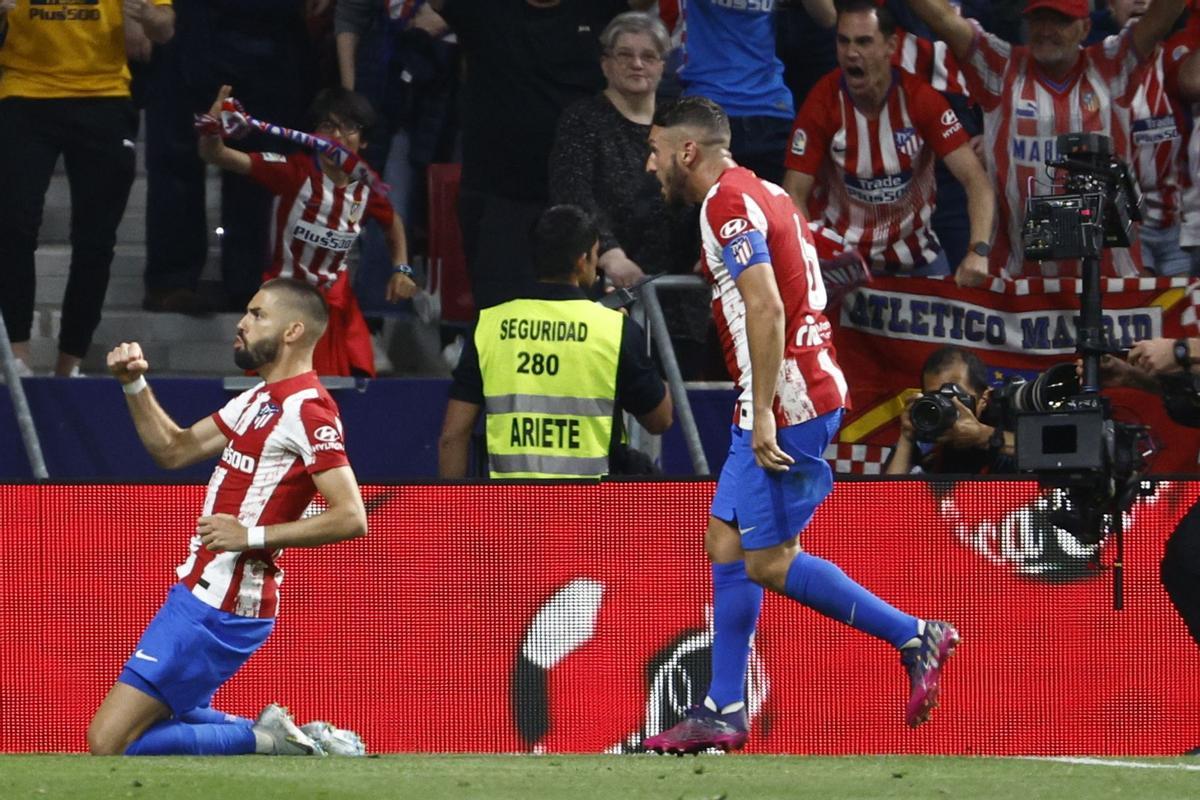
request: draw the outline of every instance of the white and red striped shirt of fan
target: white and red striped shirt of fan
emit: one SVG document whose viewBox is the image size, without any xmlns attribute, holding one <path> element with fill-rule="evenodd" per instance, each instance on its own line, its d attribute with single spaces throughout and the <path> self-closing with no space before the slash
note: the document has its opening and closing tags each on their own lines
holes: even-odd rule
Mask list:
<svg viewBox="0 0 1200 800">
<path fill-rule="evenodd" d="M 943 157 L 969 143 L 969 138 L 949 103 L 926 82 L 906 72 L 897 69 L 882 112 L 869 117 L 857 107 L 844 86 L 841 69 L 824 76 L 810 92 L 796 118 L 785 164 L 788 169 L 816 177 L 809 211 L 844 237 L 847 246 L 857 249 L 873 268 L 908 270 L 933 262 L 942 250 L 930 225 L 935 199 L 934 157 Z"/>
<path fill-rule="evenodd" d="M 1077 275 L 1079 266 L 1075 261 L 1026 263 L 1023 257 L 1021 233 L 1028 196 L 1055 193 L 1045 166 L 1046 159 L 1055 155 L 1057 135 L 1070 132 L 1101 133 L 1111 138 L 1114 155 L 1130 161 L 1130 105 L 1133 93 L 1151 61 L 1140 62 L 1128 29 L 1082 50 L 1075 70 L 1060 86 L 1052 83 L 1037 71 L 1028 47 L 1012 45 L 985 31 L 972 19 L 976 31 L 969 56 L 961 66 L 973 98 L 984 110 L 984 130 L 987 152 L 991 154 L 988 167 L 998 189 L 998 227 L 990 260 L 993 271 L 1005 267 L 1011 275 Z M 1139 266 L 1129 249 L 1107 248 L 1101 261 L 1106 275 L 1136 275 Z"/>
<path fill-rule="evenodd" d="M 272 261 L 264 277 L 296 278 L 323 289 L 329 288 L 346 265 L 344 260 L 356 241 L 365 218 L 375 218 L 386 229 L 392 225 L 393 211 L 387 198 L 371 190 L 365 182 L 355 181 L 339 188 L 322 171 L 315 155 L 304 151 L 284 157 L 269 153 L 252 153 L 250 177 L 276 195 L 271 233 Z"/>
</svg>

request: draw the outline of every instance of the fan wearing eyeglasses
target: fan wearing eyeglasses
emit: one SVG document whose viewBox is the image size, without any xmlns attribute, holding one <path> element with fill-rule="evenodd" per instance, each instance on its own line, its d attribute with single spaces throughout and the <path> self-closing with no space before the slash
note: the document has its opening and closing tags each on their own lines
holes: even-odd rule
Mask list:
<svg viewBox="0 0 1200 800">
<path fill-rule="evenodd" d="M 225 146 L 219 135 L 200 135 L 199 152 L 202 159 L 225 170 L 250 177 L 276 195 L 272 221 L 271 262 L 264 270 L 263 281 L 279 277 L 300 279 L 321 290 L 330 308 L 330 321 L 313 354 L 314 369 L 321 375 L 375 377 L 375 367 L 371 336 L 349 280 L 346 258 L 367 219 L 374 220 L 384 230 L 395 269 L 384 291 L 389 303 L 412 297 L 417 288 L 411 277 L 404 224 L 385 194 L 373 190 L 364 181 L 354 180 L 326 156 L 302 150 L 287 156 L 266 152 L 245 153 Z M 364 97 L 342 87 L 320 91 L 309 111 L 315 134 L 337 143 L 356 154 L 365 144 L 364 133 L 374 121 L 374 112 Z M 231 95 L 231 87 L 223 85 L 209 113 L 218 118 L 224 101 Z"/>
<path fill-rule="evenodd" d="M 606 81 L 603 91 L 567 106 L 559 120 L 549 162 L 549 192 L 552 203 L 578 205 L 592 214 L 600 230 L 600 270 L 612 287 L 629 287 L 646 274 L 665 272 L 690 274 L 699 245 L 693 209 L 669 209 L 664 201 L 657 180 L 643 169 L 648 155 L 647 141 L 671 40 L 665 26 L 657 17 L 635 11 L 617 15 L 600 34 L 600 66 Z M 708 292 L 701 287 L 693 292 L 667 292 L 660 298 L 684 376 L 692 377 L 703 366 L 709 321 Z"/>
</svg>

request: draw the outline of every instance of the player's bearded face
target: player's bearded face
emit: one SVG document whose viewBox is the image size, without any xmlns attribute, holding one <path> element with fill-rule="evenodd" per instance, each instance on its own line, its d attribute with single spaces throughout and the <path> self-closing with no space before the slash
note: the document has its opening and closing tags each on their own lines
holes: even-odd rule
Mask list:
<svg viewBox="0 0 1200 800">
<path fill-rule="evenodd" d="M 281 344 L 282 335 L 268 335 L 252 342 L 243 334 L 239 331 L 238 336 L 241 347 L 235 347 L 234 354 L 235 363 L 241 370 L 255 370 L 275 360 Z"/>
<path fill-rule="evenodd" d="M 679 162 L 678 156 L 672 152 L 669 162 L 658 167 L 658 176 L 661 184 L 664 197 L 668 204 L 677 206 L 687 204 L 688 200 L 687 193 L 687 179 L 685 171 Z"/>
</svg>

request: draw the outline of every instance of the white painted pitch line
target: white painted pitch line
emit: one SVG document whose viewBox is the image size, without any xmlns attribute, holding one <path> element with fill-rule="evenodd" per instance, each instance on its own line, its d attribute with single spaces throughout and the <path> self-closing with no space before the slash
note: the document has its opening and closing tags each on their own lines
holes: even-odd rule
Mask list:
<svg viewBox="0 0 1200 800">
<path fill-rule="evenodd" d="M 1068 764 L 1135 769 L 1164 769 L 1182 771 L 1195 771 L 1200 772 L 1200 764 L 1168 763 L 1153 763 L 1130 761 L 1121 761 L 1096 758 L 1076 757 L 1052 757 L 1018 756 L 1016 760 L 1024 760 L 1063 763 Z"/>
</svg>

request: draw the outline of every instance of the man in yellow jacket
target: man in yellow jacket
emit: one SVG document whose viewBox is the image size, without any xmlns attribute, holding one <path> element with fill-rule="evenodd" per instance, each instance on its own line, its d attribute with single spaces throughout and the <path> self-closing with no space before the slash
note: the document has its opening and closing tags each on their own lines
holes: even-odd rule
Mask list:
<svg viewBox="0 0 1200 800">
<path fill-rule="evenodd" d="M 480 411 L 486 408 L 486 432 L 490 477 L 530 479 L 597 478 L 610 472 L 610 454 L 621 438 L 620 410 L 628 410 L 652 434 L 667 430 L 674 414 L 670 395 L 647 354 L 641 329 L 624 314 L 592 302 L 583 291 L 595 282 L 598 257 L 598 230 L 593 220 L 580 208 L 563 204 L 543 212 L 533 231 L 534 266 L 537 283 L 527 295 L 483 310 L 456 369 L 439 446 L 439 475 L 448 479 L 467 475 L 469 439 Z"/>
<path fill-rule="evenodd" d="M 6 231 L 0 238 L 0 308 L 22 372 L 28 373 L 35 292 L 35 253 L 46 191 L 57 160 L 63 157 L 72 199 L 70 272 L 64 298 L 56 375 L 76 374 L 99 322 L 113 257 L 116 234 L 134 177 L 138 114 L 130 98 L 130 78 L 125 49 L 125 27 L 138 22 L 151 42 L 163 43 L 174 34 L 174 14 L 170 0 L 98 0 L 88 3 L 41 4 L 26 0 L 0 0 L 0 37 L 0 213 Z"/>
</svg>

